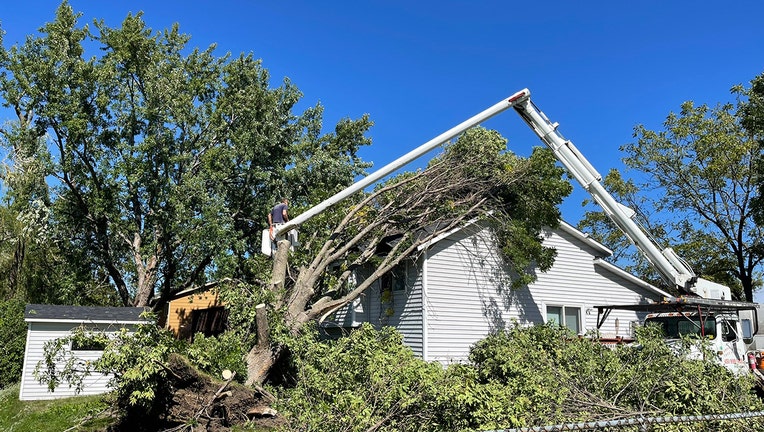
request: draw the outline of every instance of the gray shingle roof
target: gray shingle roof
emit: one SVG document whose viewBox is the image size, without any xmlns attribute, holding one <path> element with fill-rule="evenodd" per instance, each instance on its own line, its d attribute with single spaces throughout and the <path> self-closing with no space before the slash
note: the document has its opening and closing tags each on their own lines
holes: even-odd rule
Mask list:
<svg viewBox="0 0 764 432">
<path fill-rule="evenodd" d="M 148 322 L 148 320 L 140 316 L 148 308 L 136 307 L 110 307 L 88 306 L 51 305 L 37 304 L 28 304 L 25 309 L 25 321 L 61 321 L 84 322 Z"/>
</svg>

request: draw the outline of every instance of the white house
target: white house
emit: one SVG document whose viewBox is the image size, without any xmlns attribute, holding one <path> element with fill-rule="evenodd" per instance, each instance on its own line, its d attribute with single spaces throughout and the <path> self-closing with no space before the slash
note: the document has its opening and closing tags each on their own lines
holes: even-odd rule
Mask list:
<svg viewBox="0 0 764 432">
<path fill-rule="evenodd" d="M 581 335 L 597 327 L 597 305 L 633 304 L 659 300 L 669 294 L 602 260 L 612 251 L 563 221 L 558 229 L 544 231 L 544 244 L 558 250 L 553 267 L 548 272 L 539 272 L 534 283 L 518 289 L 510 289 L 510 276 L 500 258 L 492 230 L 479 224 L 472 224 L 434 240 L 423 247 L 424 255 L 418 261 L 405 263 L 380 280 L 350 307 L 336 312 L 334 321 L 326 323 L 324 327 L 331 332 L 333 326 L 349 329 L 367 321 L 377 326 L 392 325 L 402 333 L 405 343 L 425 360 L 445 363 L 466 360 L 471 345 L 491 333 L 511 326 L 514 321 L 524 325 L 544 323 L 553 320 Z M 602 337 L 631 337 L 634 324 L 642 318 L 637 312 L 614 310 L 600 329 Z"/>
<path fill-rule="evenodd" d="M 75 388 L 63 383 L 51 393 L 46 384 L 41 384 L 34 376 L 35 367 L 44 359 L 44 346 L 46 342 L 65 337 L 71 334 L 72 330 L 81 326 L 93 331 L 114 332 L 126 327 L 131 329 L 140 324 L 148 321 L 140 316 L 146 309 L 134 307 L 94 307 L 30 304 L 25 308 L 25 320 L 28 326 L 23 369 L 19 396 L 19 400 L 31 400 L 52 399 L 73 396 L 77 393 Z M 107 385 L 111 377 L 107 375 L 95 373 L 84 379 L 82 395 L 100 394 L 109 391 Z M 70 343 L 66 350 L 74 356 L 85 361 L 98 359 L 102 354 L 101 348 L 88 346 L 74 346 Z"/>
</svg>

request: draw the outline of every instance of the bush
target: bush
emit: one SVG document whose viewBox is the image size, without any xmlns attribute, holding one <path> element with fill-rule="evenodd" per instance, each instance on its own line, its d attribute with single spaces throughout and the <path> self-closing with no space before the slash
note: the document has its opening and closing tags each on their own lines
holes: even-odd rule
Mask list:
<svg viewBox="0 0 764 432">
<path fill-rule="evenodd" d="M 24 319 L 24 313 L 25 305 L 23 301 L 15 299 L 0 302 L 0 340 L 3 341 L 3 354 L 0 358 L 0 388 L 4 388 L 20 381 L 22 371 L 27 329 Z"/>
<path fill-rule="evenodd" d="M 441 365 L 424 361 L 416 357 L 410 349 L 402 344 L 402 337 L 392 327 L 378 331 L 365 324 L 348 336 L 335 341 L 319 341 L 314 329 L 291 341 L 290 347 L 294 387 L 280 390 L 278 410 L 289 419 L 288 430 L 363 431 L 376 427 L 380 431 L 407 431 L 448 430 L 439 423 L 439 393 L 444 383 L 444 371 Z"/>
<path fill-rule="evenodd" d="M 522 427 L 557 423 L 566 418 L 564 404 L 572 398 L 572 386 L 560 385 L 562 368 L 569 364 L 568 357 L 580 349 L 576 345 L 585 344 L 595 352 L 601 352 L 600 347 L 575 338 L 565 329 L 554 325 L 523 327 L 516 326 L 504 332 L 497 333 L 478 342 L 471 350 L 469 358 L 474 368 L 474 378 L 482 396 L 469 403 L 465 414 L 472 428 Z"/>
<path fill-rule="evenodd" d="M 223 370 L 227 369 L 236 373 L 235 378 L 238 382 L 242 382 L 246 379 L 247 373 L 246 364 L 244 358 L 247 352 L 240 338 L 232 332 L 226 332 L 218 336 L 205 337 L 203 334 L 199 333 L 194 336 L 193 342 L 188 348 L 186 354 L 192 365 L 209 374 L 219 378 Z"/>
<path fill-rule="evenodd" d="M 754 393 L 754 383 L 750 376 L 734 376 L 725 368 L 711 361 L 687 360 L 682 354 L 703 343 L 697 339 L 684 339 L 679 347 L 667 345 L 658 328 L 639 328 L 636 343 L 611 349 L 600 344 L 592 338 L 579 338 L 559 326 L 545 325 L 524 328 L 516 326 L 504 332 L 489 336 L 475 345 L 469 354 L 474 370 L 464 373 L 463 385 L 475 387 L 470 393 L 478 393 L 480 397 L 472 397 L 462 410 L 470 428 L 481 430 L 497 428 L 540 426 L 564 423 L 605 420 L 641 415 L 648 416 L 716 414 L 763 410 L 764 406 Z M 754 430 L 758 420 L 747 420 L 731 428 L 737 430 Z M 698 423 L 681 430 L 709 430 L 709 424 Z"/>
</svg>

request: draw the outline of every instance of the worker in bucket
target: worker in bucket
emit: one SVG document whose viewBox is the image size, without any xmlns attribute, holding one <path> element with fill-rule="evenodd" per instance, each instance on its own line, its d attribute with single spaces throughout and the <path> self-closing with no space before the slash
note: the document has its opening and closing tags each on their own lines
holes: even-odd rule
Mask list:
<svg viewBox="0 0 764 432">
<path fill-rule="evenodd" d="M 278 227 L 289 221 L 288 212 L 288 201 L 286 198 L 282 198 L 279 204 L 278 204 L 273 207 L 268 215 L 269 228 L 270 238 L 273 244 L 275 250 L 275 245 L 276 235 L 278 231 Z"/>
</svg>

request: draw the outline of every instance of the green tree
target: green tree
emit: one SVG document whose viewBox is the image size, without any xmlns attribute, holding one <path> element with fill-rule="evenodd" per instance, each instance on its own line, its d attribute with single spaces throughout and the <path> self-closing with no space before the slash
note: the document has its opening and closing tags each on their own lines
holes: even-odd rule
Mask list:
<svg viewBox="0 0 764 432">
<path fill-rule="evenodd" d="M 764 151 L 764 72 L 753 80 L 749 89 L 745 89 L 739 86 L 737 91 L 744 92 L 748 97 L 741 109 L 742 117 L 742 124 L 752 140 L 758 143 L 758 157 L 756 161 L 757 181 L 757 194 L 753 201 L 754 218 L 759 226 L 764 225 L 764 180 L 764 157 L 762 157 L 762 151 Z"/>
<path fill-rule="evenodd" d="M 752 300 L 754 290 L 761 284 L 756 272 L 762 260 L 762 245 L 764 233 L 754 222 L 751 202 L 755 195 L 757 173 L 754 168 L 759 150 L 756 142 L 743 126 L 741 111 L 747 91 L 740 87 L 732 90 L 739 98 L 737 105 L 727 103 L 711 108 L 706 105 L 697 106 L 689 101 L 682 104 L 679 114 L 669 113 L 662 131 L 652 131 L 641 125 L 635 127 L 634 134 L 636 142 L 625 145 L 620 149 L 626 153 L 623 160 L 627 166 L 643 173 L 646 180 L 640 183 L 624 182 L 611 173 L 605 181 L 614 187 L 615 193 L 628 194 L 641 197 L 630 201 L 642 209 L 651 209 L 649 229 L 659 244 L 667 246 L 673 244 L 679 255 L 686 260 L 699 276 L 727 285 L 748 301 Z M 619 236 L 600 224 L 600 238 L 607 245 L 623 244 L 622 240 L 612 241 Z M 584 228 L 602 223 L 602 219 L 588 214 L 580 225 Z"/>
<path fill-rule="evenodd" d="M 279 88 L 269 88 L 270 75 L 252 55 L 215 57 L 214 45 L 204 50 L 188 48 L 189 37 L 179 32 L 178 26 L 156 33 L 145 26 L 140 14 L 127 16 L 119 28 L 109 28 L 102 22 L 94 23 L 95 32 L 77 23 L 79 17 L 65 1 L 57 10 L 55 19 L 41 28 L 41 35 L 0 53 L 0 96 L 18 115 L 18 121 L 2 132 L 9 146 L 45 143 L 36 147 L 36 160 L 48 161 L 40 179 L 51 178 L 48 227 L 72 275 L 73 286 L 109 286 L 124 305 L 147 305 L 158 293 L 162 299 L 206 279 L 230 276 L 253 279 L 248 261 L 259 249 L 259 231 L 265 223 L 263 216 L 279 194 L 289 196 L 294 203 L 306 203 L 331 190 L 349 183 L 367 167 L 356 155 L 357 148 L 369 142 L 363 135 L 372 124 L 367 118 L 340 121 L 334 133 L 320 134 L 322 107 L 310 107 L 300 116 L 292 112 L 302 93 L 286 79 Z M 23 153 L 15 151 L 12 163 L 17 168 L 24 165 Z M 92 48 L 99 55 L 87 56 Z"/>
</svg>

